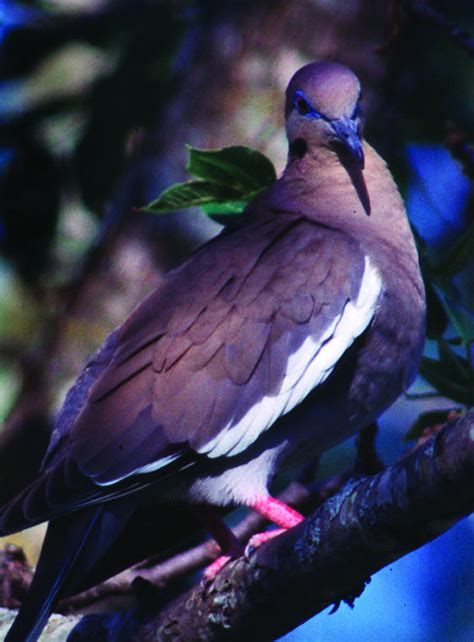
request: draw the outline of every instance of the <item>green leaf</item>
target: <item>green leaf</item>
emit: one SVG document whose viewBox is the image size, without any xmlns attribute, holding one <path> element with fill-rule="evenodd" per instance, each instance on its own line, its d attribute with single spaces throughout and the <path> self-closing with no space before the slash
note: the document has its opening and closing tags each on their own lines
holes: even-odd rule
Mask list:
<svg viewBox="0 0 474 642">
<path fill-rule="evenodd" d="M 466 267 L 469 262 L 474 260 L 474 249 L 468 244 L 474 240 L 465 239 L 467 234 L 469 237 L 469 231 L 462 237 L 461 246 L 455 245 L 457 251 L 461 253 L 460 263 L 457 267 L 453 265 L 454 257 L 445 261 L 446 252 L 442 253 L 428 246 L 413 226 L 412 228 L 418 251 L 421 270 L 423 275 L 427 294 L 428 304 L 427 333 L 430 338 L 435 338 L 441 327 L 442 317 L 436 314 L 441 311 L 433 300 L 431 286 L 435 287 L 443 296 L 443 300 L 446 304 L 445 296 L 457 305 L 474 314 L 474 302 L 468 297 L 463 297 L 463 291 L 454 283 L 452 277 L 456 275 L 453 269 L 457 270 L 461 263 Z M 430 318 L 430 303 L 437 307 L 434 311 L 435 318 Z M 452 247 L 448 253 L 452 255 Z"/>
<path fill-rule="evenodd" d="M 202 205 L 203 212 L 213 220 L 222 225 L 228 225 L 243 212 L 251 197 L 247 199 L 230 200 L 223 202 L 214 202 Z"/>
<path fill-rule="evenodd" d="M 141 210 L 156 213 L 166 213 L 195 206 L 202 206 L 206 214 L 223 224 L 228 223 L 233 215 L 240 214 L 249 202 L 263 189 L 276 180 L 275 170 L 271 162 L 263 155 L 247 147 L 231 147 L 215 150 L 200 150 L 188 146 L 189 154 L 188 170 L 200 180 L 175 184 L 167 189 L 155 200 Z"/>
<path fill-rule="evenodd" d="M 228 200 L 223 202 L 218 202 L 216 201 L 202 205 L 204 212 L 210 216 L 218 215 L 227 216 L 237 215 L 242 213 L 251 198 L 247 199 Z"/>
<path fill-rule="evenodd" d="M 188 171 L 198 178 L 214 182 L 233 189 L 241 195 L 247 195 L 271 184 L 276 180 L 276 173 L 273 165 L 269 159 L 259 152 L 243 146 L 234 146 L 215 150 L 204 150 L 188 147 L 189 152 Z"/>
<path fill-rule="evenodd" d="M 459 287 L 453 281 L 450 277 L 437 274 L 432 271 L 422 269 L 425 282 L 429 282 L 444 295 L 443 300 L 446 304 L 446 300 L 449 299 L 456 305 L 462 306 L 467 311 L 474 314 L 474 302 L 471 297 L 465 295 L 465 288 Z"/>
<path fill-rule="evenodd" d="M 424 275 L 426 279 L 427 275 L 430 280 L 443 294 L 452 299 L 457 300 L 460 298 L 460 293 L 458 287 L 452 282 L 451 278 L 446 276 L 437 274 L 433 272 Z"/>
<path fill-rule="evenodd" d="M 460 356 L 452 350 L 448 343 L 443 340 L 438 340 L 438 347 L 440 360 L 444 367 L 447 375 L 453 380 L 461 384 L 465 383 L 468 384 L 472 382 L 474 383 L 474 377 L 467 360 Z"/>
<path fill-rule="evenodd" d="M 460 382 L 454 379 L 444 363 L 441 361 L 426 357 L 423 357 L 420 364 L 419 374 L 438 391 L 440 395 L 445 396 L 461 404 L 470 406 L 474 404 L 474 381 L 466 382 Z"/>
<path fill-rule="evenodd" d="M 190 181 L 173 185 L 162 192 L 160 196 L 141 210 L 154 213 L 165 213 L 197 206 L 202 206 L 210 203 L 225 202 L 234 199 L 236 195 L 234 191 L 227 187 L 208 181 Z"/>
<path fill-rule="evenodd" d="M 436 410 L 429 411 L 422 413 L 412 425 L 404 438 L 405 441 L 416 440 L 420 438 L 425 430 L 433 427 L 438 424 L 443 424 L 447 421 L 449 414 L 453 411 L 452 407 L 448 409 Z"/>
<path fill-rule="evenodd" d="M 416 244 L 421 268 L 423 273 L 430 274 L 434 266 L 438 265 L 440 256 L 436 249 L 429 247 L 416 228 L 412 224 L 411 228 Z"/>
<path fill-rule="evenodd" d="M 445 298 L 445 305 L 448 315 L 456 330 L 465 343 L 470 343 L 474 342 L 474 315 L 469 312 L 464 306 L 455 302 L 448 298 Z"/>
<path fill-rule="evenodd" d="M 448 317 L 438 294 L 430 281 L 425 278 L 424 281 L 425 285 L 427 306 L 426 335 L 427 333 L 428 338 L 435 339 L 442 337 L 448 326 Z"/>
<path fill-rule="evenodd" d="M 436 272 L 444 276 L 452 276 L 464 270 L 474 259 L 474 222 L 467 229 L 452 245 L 448 250 L 443 253 L 443 257 L 435 268 Z"/>
</svg>

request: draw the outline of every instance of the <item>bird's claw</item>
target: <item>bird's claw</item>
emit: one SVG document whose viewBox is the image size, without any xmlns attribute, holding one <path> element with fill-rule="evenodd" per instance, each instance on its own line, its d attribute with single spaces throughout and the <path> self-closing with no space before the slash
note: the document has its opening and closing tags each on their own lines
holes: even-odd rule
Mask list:
<svg viewBox="0 0 474 642">
<path fill-rule="evenodd" d="M 288 529 L 280 528 L 275 530 L 258 533 L 252 536 L 248 542 L 245 551 L 245 557 L 249 558 L 252 553 L 263 544 L 276 537 L 286 531 Z"/>
<path fill-rule="evenodd" d="M 206 586 L 211 583 L 222 569 L 233 557 L 230 555 L 221 555 L 212 562 L 204 571 L 201 582 Z"/>
</svg>

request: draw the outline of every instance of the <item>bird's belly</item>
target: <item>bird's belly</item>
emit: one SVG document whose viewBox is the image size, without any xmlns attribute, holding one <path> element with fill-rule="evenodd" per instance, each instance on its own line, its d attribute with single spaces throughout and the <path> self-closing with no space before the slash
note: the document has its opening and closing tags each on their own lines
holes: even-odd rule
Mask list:
<svg viewBox="0 0 474 642">
<path fill-rule="evenodd" d="M 275 472 L 275 467 L 281 453 L 285 449 L 286 443 L 261 445 L 257 444 L 241 455 L 233 457 L 228 461 L 214 464 L 214 469 L 211 473 L 197 478 L 192 484 L 189 490 L 189 498 L 195 502 L 205 502 L 215 505 L 228 505 L 237 504 L 250 505 L 258 498 L 268 494 L 268 485 Z"/>
</svg>

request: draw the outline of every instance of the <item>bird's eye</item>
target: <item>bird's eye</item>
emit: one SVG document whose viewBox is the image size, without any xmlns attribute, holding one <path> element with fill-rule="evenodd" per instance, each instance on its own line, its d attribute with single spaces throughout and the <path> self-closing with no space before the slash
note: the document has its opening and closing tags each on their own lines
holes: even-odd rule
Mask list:
<svg viewBox="0 0 474 642">
<path fill-rule="evenodd" d="M 296 96 L 295 99 L 295 105 L 300 115 L 306 115 L 310 113 L 312 111 L 310 106 L 308 102 L 301 96 Z"/>
</svg>

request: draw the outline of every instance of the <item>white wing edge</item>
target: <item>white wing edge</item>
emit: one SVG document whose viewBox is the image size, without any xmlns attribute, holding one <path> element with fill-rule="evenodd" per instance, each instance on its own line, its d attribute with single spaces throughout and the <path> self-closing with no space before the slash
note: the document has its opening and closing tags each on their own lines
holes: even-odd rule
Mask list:
<svg viewBox="0 0 474 642">
<path fill-rule="evenodd" d="M 382 286 L 382 281 L 378 270 L 366 255 L 364 271 L 359 292 L 356 300 L 347 302 L 341 315 L 335 318 L 322 335 L 316 339 L 311 336 L 307 338 L 299 349 L 289 357 L 286 375 L 277 394 L 264 397 L 256 404 L 236 423 L 232 420 L 211 440 L 199 449 L 199 453 L 204 454 L 212 458 L 237 455 L 247 448 L 281 416 L 289 412 L 330 375 L 342 355 L 365 330 L 374 316 Z"/>
<path fill-rule="evenodd" d="M 368 326 L 374 315 L 382 286 L 382 280 L 376 267 L 371 264 L 370 258 L 366 256 L 364 271 L 357 300 L 347 302 L 341 315 L 335 318 L 322 335 L 316 340 L 311 336 L 307 338 L 299 349 L 289 357 L 286 375 L 277 394 L 264 397 L 256 404 L 236 423 L 232 420 L 211 440 L 198 450 L 199 454 L 204 454 L 212 458 L 237 455 L 246 449 L 281 416 L 289 412 L 329 376 L 342 355 L 363 332 Z M 174 461 L 179 455 L 170 455 L 132 471 L 123 476 L 104 482 L 93 479 L 98 486 L 108 486 L 134 475 L 154 472 Z"/>
</svg>

